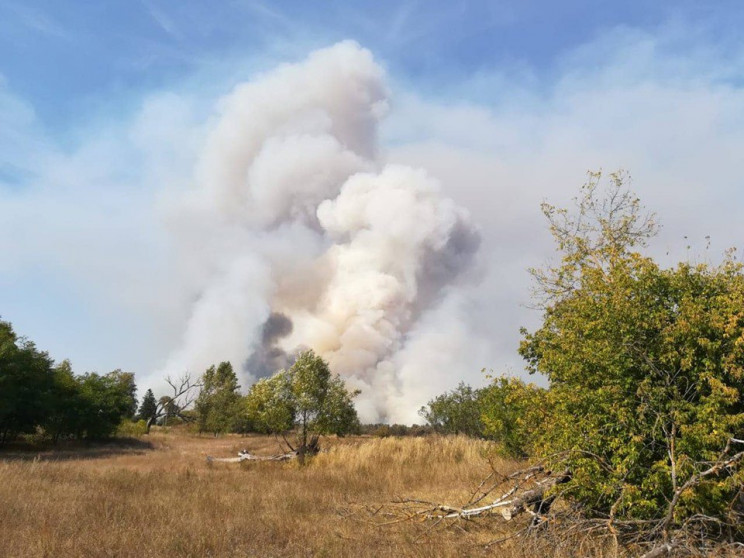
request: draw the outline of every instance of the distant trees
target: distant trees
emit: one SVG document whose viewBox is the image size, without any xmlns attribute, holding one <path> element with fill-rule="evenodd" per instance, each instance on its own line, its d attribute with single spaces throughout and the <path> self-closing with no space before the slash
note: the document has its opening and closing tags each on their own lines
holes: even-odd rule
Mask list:
<svg viewBox="0 0 744 558">
<path fill-rule="evenodd" d="M 20 434 L 36 432 L 39 428 L 55 441 L 64 435 L 80 438 L 104 438 L 112 435 L 123 418 L 132 417 L 136 408 L 136 386 L 133 374 L 117 370 L 105 375 L 91 374 L 75 377 L 68 360 L 56 366 L 46 353 L 38 350 L 33 343 L 16 335 L 10 323 L 0 321 L 0 445 Z"/>
<path fill-rule="evenodd" d="M 436 432 L 447 434 L 461 434 L 489 439 L 499 442 L 502 452 L 506 455 L 520 458 L 529 455 L 538 428 L 545 416 L 545 389 L 524 382 L 516 378 L 496 377 L 490 385 L 476 390 L 462 382 L 454 389 L 436 397 L 418 412 Z"/>
<path fill-rule="evenodd" d="M 427 421 L 437 432 L 449 434 L 463 434 L 475 437 L 481 437 L 484 433 L 484 426 L 482 420 L 482 406 L 481 401 L 483 390 L 475 389 L 461 382 L 457 388 L 436 397 L 419 410 L 419 415 Z"/>
<path fill-rule="evenodd" d="M 301 353 L 290 370 L 283 370 L 271 377 L 260 380 L 253 385 L 245 399 L 245 406 L 248 419 L 257 430 L 282 436 L 290 449 L 302 455 L 317 452 L 319 436 L 329 434 L 344 435 L 358 431 L 360 424 L 352 399 L 360 392 L 347 390 L 342 379 L 331 373 L 327 363 L 310 350 Z M 291 431 L 295 432 L 295 442 L 290 442 L 287 438 Z"/>
<path fill-rule="evenodd" d="M 176 379 L 169 377 L 165 380 L 170 388 L 170 395 L 165 395 L 160 397 L 155 404 L 155 410 L 146 420 L 146 433 L 150 433 L 150 428 L 159 421 L 167 422 L 169 418 L 175 417 L 184 422 L 192 422 L 194 419 L 193 412 L 189 410 L 190 407 L 199 393 L 202 384 L 198 381 L 193 381 L 189 373 L 185 373 Z M 148 409 L 151 408 L 151 403 L 148 403 Z"/>
<path fill-rule="evenodd" d="M 103 376 L 93 373 L 86 374 L 78 379 L 79 387 L 79 411 L 77 425 L 78 431 L 77 436 L 98 439 L 112 436 L 123 419 L 133 417 L 136 410 L 136 387 L 133 374 L 116 370 Z"/>
</svg>

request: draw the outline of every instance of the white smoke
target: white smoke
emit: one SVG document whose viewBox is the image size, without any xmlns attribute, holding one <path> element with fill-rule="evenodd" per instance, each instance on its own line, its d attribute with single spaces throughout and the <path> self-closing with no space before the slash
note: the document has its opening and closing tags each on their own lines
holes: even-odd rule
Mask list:
<svg viewBox="0 0 744 558">
<path fill-rule="evenodd" d="M 195 297 L 182 346 L 169 357 L 164 373 L 177 373 L 185 369 L 199 372 L 215 361 L 228 360 L 245 373 L 244 386 L 275 369 L 301 347 L 312 347 L 355 387 L 363 389 L 357 404 L 362 420 L 412 420 L 411 412 L 432 395 L 432 386 L 446 385 L 447 368 L 432 365 L 431 356 L 419 364 L 432 337 L 431 323 L 466 344 L 466 328 L 457 311 L 457 284 L 471 267 L 480 239 L 466 212 L 440 193 L 438 184 L 422 170 L 382 163 L 377 150 L 377 127 L 387 108 L 384 74 L 369 52 L 350 41 L 312 53 L 303 63 L 281 67 L 255 81 L 240 85 L 219 103 L 218 114 L 200 157 L 194 187 L 176 205 L 169 217 Z M 441 347 L 430 346 L 430 355 L 441 354 Z"/>
</svg>

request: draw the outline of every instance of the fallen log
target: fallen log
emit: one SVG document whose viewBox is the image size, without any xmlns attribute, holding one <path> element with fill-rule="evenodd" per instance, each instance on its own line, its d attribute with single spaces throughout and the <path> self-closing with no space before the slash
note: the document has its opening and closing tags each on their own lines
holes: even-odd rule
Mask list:
<svg viewBox="0 0 744 558">
<path fill-rule="evenodd" d="M 207 455 L 207 462 L 217 462 L 236 463 L 246 461 L 287 461 L 298 457 L 298 452 L 295 451 L 283 454 L 279 454 L 270 456 L 257 456 L 244 450 L 238 453 L 238 457 L 230 458 L 220 458 Z"/>
<path fill-rule="evenodd" d="M 559 475 L 549 477 L 546 479 L 538 482 L 534 488 L 526 491 L 510 502 L 510 507 L 501 510 L 501 515 L 506 521 L 510 521 L 513 517 L 527 510 L 528 506 L 533 506 L 533 511 L 536 516 L 543 515 L 547 513 L 554 499 L 553 495 L 545 499 L 545 493 L 554 486 L 568 482 L 571 478 L 570 473 L 566 472 Z"/>
</svg>

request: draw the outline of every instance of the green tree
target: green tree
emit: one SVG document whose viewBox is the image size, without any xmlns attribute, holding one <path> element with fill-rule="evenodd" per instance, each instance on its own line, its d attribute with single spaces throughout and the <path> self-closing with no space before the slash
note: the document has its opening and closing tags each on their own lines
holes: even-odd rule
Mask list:
<svg viewBox="0 0 744 558">
<path fill-rule="evenodd" d="M 136 385 L 134 381 L 134 374 L 116 370 L 102 376 L 95 373 L 88 373 L 79 378 L 80 403 L 77 427 L 77 437 L 85 436 L 94 439 L 100 439 L 112 436 L 123 419 L 132 417 L 136 408 Z"/>
<path fill-rule="evenodd" d="M 326 362 L 310 350 L 300 354 L 297 360 L 289 370 L 283 370 L 271 377 L 260 380 L 254 384 L 245 399 L 245 408 L 250 421 L 261 431 L 282 435 L 291 449 L 303 454 L 317 452 L 319 436 L 331 434 L 344 435 L 359 430 L 359 420 L 352 400 L 360 392 L 347 390 L 342 379 L 337 375 L 332 374 Z M 286 435 L 293 429 L 296 433 L 296 444 L 288 442 Z"/>
<path fill-rule="evenodd" d="M 547 400 L 547 390 L 532 384 L 527 384 L 519 379 L 501 376 L 494 379 L 491 385 L 481 390 L 479 402 L 483 436 L 496 441 L 501 445 L 502 453 L 511 457 L 524 458 L 532 453 L 541 428 L 550 415 Z"/>
<path fill-rule="evenodd" d="M 213 366 L 206 370 L 202 378 L 201 392 L 196 400 L 195 407 L 197 415 L 197 423 L 200 431 L 214 433 L 215 435 L 233 430 L 237 423 L 241 409 L 240 404 L 241 399 L 239 391 L 238 381 L 231 364 L 227 362 L 221 362 L 217 367 Z"/>
<path fill-rule="evenodd" d="M 81 435 L 81 427 L 84 422 L 82 415 L 86 410 L 81 393 L 79 380 L 75 377 L 69 360 L 65 360 L 54 368 L 53 395 L 49 405 L 44 423 L 44 428 L 55 443 L 64 435 Z"/>
<path fill-rule="evenodd" d="M 719 266 L 683 263 L 666 270 L 638 251 L 656 228 L 653 216 L 645 215 L 637 198 L 626 188 L 624 174 L 611 175 L 605 196 L 600 195 L 601 174 L 593 174 L 578 200 L 575 214 L 546 204 L 542 206 L 563 259 L 558 264 L 533 271 L 538 286 L 536 299 L 543 311 L 543 325 L 525 336 L 520 349 L 531 371 L 545 374 L 551 383 L 546 400 L 552 415 L 544 421 L 538 447 L 542 455 L 557 455 L 573 476 L 561 489 L 583 505 L 586 512 L 600 517 L 655 520 L 661 533 L 695 518 L 707 517 L 740 530 L 736 501 L 744 480 L 740 464 L 743 454 L 734 452 L 744 430 L 744 278 L 741 265 L 728 256 Z"/>
<path fill-rule="evenodd" d="M 458 386 L 453 390 L 440 395 L 431 400 L 419 410 L 419 415 L 438 432 L 448 434 L 463 434 L 474 437 L 484 437 L 484 425 L 481 419 L 482 412 L 481 405 L 482 390 L 475 389 L 461 381 Z"/>
<path fill-rule="evenodd" d="M 53 364 L 47 353 L 39 351 L 31 341 L 17 336 L 9 322 L 0 321 L 0 445 L 22 433 L 31 432 L 44 421 L 45 414 L 51 403 L 54 379 L 52 368 Z"/>
<path fill-rule="evenodd" d="M 148 389 L 145 394 L 138 411 L 138 419 L 148 421 L 155 416 L 158 410 L 158 406 L 157 401 L 151 389 Z"/>
</svg>

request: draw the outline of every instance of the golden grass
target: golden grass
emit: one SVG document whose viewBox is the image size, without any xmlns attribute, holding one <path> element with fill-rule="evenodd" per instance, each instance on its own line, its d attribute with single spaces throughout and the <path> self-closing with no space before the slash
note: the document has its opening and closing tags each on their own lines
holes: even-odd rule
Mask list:
<svg viewBox="0 0 744 558">
<path fill-rule="evenodd" d="M 520 522 L 509 523 L 487 518 L 433 526 L 430 521 L 390 522 L 394 499 L 415 498 L 462 506 L 491 469 L 484 456 L 491 451 L 487 442 L 458 437 L 396 438 L 353 438 L 324 440 L 325 451 L 301 468 L 297 462 L 207 463 L 206 456 L 235 456 L 240 449 L 266 455 L 280 452 L 277 442 L 271 437 L 197 437 L 177 430 L 155 433 L 136 445 L 113 445 L 32 453 L 7 450 L 0 454 L 0 557 L 146 557 L 397 556 L 432 557 L 494 555 L 509 557 L 556 556 L 615 556 L 615 551 L 602 543 L 581 540 L 564 549 L 517 539 L 498 549 L 483 546 L 490 541 L 515 531 Z M 505 474 L 519 467 L 520 463 L 496 459 L 496 467 Z"/>
<path fill-rule="evenodd" d="M 151 434 L 151 448 L 116 446 L 41 453 L 32 461 L 33 453 L 7 452 L 0 454 L 0 555 L 5 556 L 114 556 L 118 557 L 183 556 L 457 556 L 478 551 L 472 545 L 490 538 L 488 531 L 463 538 L 461 531 L 437 529 L 419 539 L 424 526 L 407 523 L 380 527 L 372 522 L 378 518 L 367 511 L 400 497 L 430 498 L 461 504 L 490 468 L 482 456 L 486 443 L 462 438 L 358 438 L 326 440 L 327 450 L 302 468 L 296 463 L 206 463 L 205 455 L 234 456 L 242 447 L 256 453 L 270 454 L 279 452 L 275 439 L 267 437 L 198 437 L 176 432 Z"/>
</svg>

